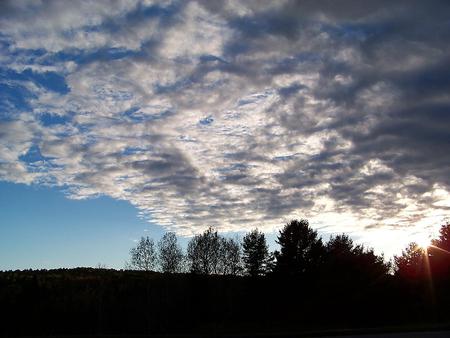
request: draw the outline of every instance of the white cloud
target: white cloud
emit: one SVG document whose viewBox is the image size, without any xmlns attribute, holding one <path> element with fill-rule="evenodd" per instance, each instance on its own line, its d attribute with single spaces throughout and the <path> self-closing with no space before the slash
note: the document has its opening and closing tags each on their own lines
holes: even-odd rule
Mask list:
<svg viewBox="0 0 450 338">
<path fill-rule="evenodd" d="M 8 97 L 3 105 L 18 118 L 0 123 L 0 178 L 8 181 L 69 186 L 70 198 L 86 198 L 103 194 L 128 201 L 140 209 L 143 216 L 182 234 L 190 234 L 213 224 L 225 231 L 236 231 L 256 226 L 270 231 L 294 217 L 308 217 L 313 225 L 331 231 L 348 231 L 364 239 L 365 232 L 385 226 L 438 223 L 448 209 L 448 170 L 418 164 L 427 153 L 419 146 L 409 148 L 411 126 L 422 122 L 416 115 L 401 115 L 412 106 L 403 97 L 413 91 L 414 75 L 425 67 L 424 55 L 433 50 L 433 60 L 439 59 L 438 46 L 420 46 L 418 56 L 407 60 L 406 66 L 392 74 L 392 67 L 384 65 L 391 51 L 371 53 L 371 36 L 379 34 L 356 21 L 349 27 L 339 21 L 342 14 L 336 9 L 335 16 L 308 8 L 314 15 L 296 18 L 297 7 L 290 2 L 258 3 L 229 2 L 224 5 L 196 2 L 179 5 L 168 2 L 141 6 L 133 2 L 84 2 L 77 6 L 73 2 L 19 3 L 7 7 L 10 15 L 0 17 L 1 32 L 10 45 L 6 51 L 17 53 L 0 57 L 1 66 L 19 72 L 30 68 L 34 75 L 55 72 L 65 77 L 69 93 L 57 93 L 28 79 L 11 80 L 10 87 L 20 85 L 31 95 L 27 100 L 31 110 L 17 108 Z M 21 159 L 34 144 L 47 160 L 31 166 Z M 45 125 L 40 120 L 47 112 L 68 120 L 62 124 Z M 102 55 L 102 51 L 122 48 L 120 56 Z M 437 139 L 436 149 L 446 149 Z M 443 123 L 429 127 L 439 131 Z M 34 56 L 33 49 L 43 50 Z"/>
</svg>

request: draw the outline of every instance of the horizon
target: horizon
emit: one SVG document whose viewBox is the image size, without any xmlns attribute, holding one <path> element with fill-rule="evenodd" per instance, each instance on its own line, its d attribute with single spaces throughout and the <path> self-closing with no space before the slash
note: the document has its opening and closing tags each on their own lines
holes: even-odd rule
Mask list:
<svg viewBox="0 0 450 338">
<path fill-rule="evenodd" d="M 6 232 L 12 228 L 0 228 L 0 238 L 21 237 L 20 247 L 15 243 L 4 243 L 0 247 L 0 255 L 4 260 L 0 261 L 0 271 L 31 270 L 48 270 L 64 268 L 102 268 L 118 270 L 126 270 L 131 248 L 135 247 L 141 237 L 148 237 L 154 240 L 156 244 L 166 232 L 164 228 L 135 217 L 136 209 L 131 207 L 124 201 L 119 201 L 103 196 L 92 201 L 67 199 L 62 192 L 43 187 L 33 186 L 20 186 L 9 184 L 8 191 L 8 201 L 0 196 L 0 204 L 9 206 L 10 214 L 2 213 L 0 217 L 9 222 L 14 223 L 14 236 Z M 325 243 L 333 236 L 344 234 L 349 236 L 353 240 L 355 245 L 363 245 L 365 249 L 373 249 L 377 255 L 383 255 L 385 261 L 390 262 L 394 256 L 400 256 L 410 242 L 406 240 L 400 250 L 387 254 L 383 251 L 362 242 L 350 234 L 346 233 L 326 233 L 319 230 L 318 235 Z M 287 223 L 283 223 L 276 232 L 264 233 L 271 253 L 280 247 L 276 242 L 280 230 Z M 30 213 L 29 217 L 36 217 L 40 220 L 29 225 L 26 218 L 17 213 L 15 209 L 18 205 Z M 43 233 L 41 224 L 45 224 L 48 218 L 58 218 L 60 230 L 47 227 Z M 186 250 L 188 241 L 194 236 L 177 236 L 182 249 Z M 237 238 L 241 241 L 246 232 L 233 233 L 219 233 L 227 238 Z M 81 213 L 75 221 L 68 220 L 61 216 L 67 213 L 73 214 Z M 426 242 L 438 237 L 438 231 L 433 236 L 427 237 Z M 61 210 L 57 213 L 49 211 L 56 207 Z M 42 199 L 46 205 L 39 203 L 35 199 Z M 95 232 L 89 231 L 90 226 L 95 226 Z M 0 188 L 5 189 L 5 183 L 0 182 Z M 420 237 L 413 241 L 419 242 L 425 238 Z M 95 234 L 95 237 L 88 237 L 86 233 Z M 55 251 L 63 255 L 54 255 Z M 29 231 L 29 236 L 22 236 Z M 48 239 L 50 233 L 54 238 Z M 79 246 L 82 241 L 84 246 Z"/>
<path fill-rule="evenodd" d="M 117 269 L 122 268 L 136 240 L 147 235 L 157 241 L 167 231 L 175 231 L 184 248 L 189 238 L 211 226 L 227 236 L 241 236 L 256 227 L 266 234 L 272 252 L 278 231 L 291 219 L 307 219 L 323 239 L 342 233 L 388 259 L 400 253 L 410 241 L 423 242 L 436 237 L 440 226 L 448 220 L 450 205 L 450 45 L 450 4 L 438 1 L 370 2 L 347 1 L 337 5 L 330 2 L 263 1 L 211 3 L 207 1 L 129 1 L 123 2 L 54 2 L 2 1 L 0 9 L 0 270 L 104 265 Z"/>
</svg>

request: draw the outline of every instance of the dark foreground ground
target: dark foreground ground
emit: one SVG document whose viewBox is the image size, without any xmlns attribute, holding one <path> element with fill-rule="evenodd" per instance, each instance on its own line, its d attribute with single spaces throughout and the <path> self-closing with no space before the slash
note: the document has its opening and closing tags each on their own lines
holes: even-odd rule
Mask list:
<svg viewBox="0 0 450 338">
<path fill-rule="evenodd" d="M 396 333 L 373 334 L 357 335 L 334 336 L 325 336 L 324 338 L 340 337 L 343 338 L 450 338 L 450 331 L 441 331 L 439 332 L 418 332 Z"/>
<path fill-rule="evenodd" d="M 278 335 L 274 334 L 270 335 L 224 335 L 226 336 L 208 335 L 201 336 L 195 335 L 178 335 L 174 336 L 172 335 L 132 336 L 121 335 L 121 336 L 108 336 L 103 335 L 99 336 L 57 336 L 60 338 L 195 338 L 211 338 L 209 337 L 224 338 L 277 338 L 334 338 L 338 337 L 343 338 L 450 338 L 450 331 L 431 331 L 425 332 L 415 332 L 393 333 L 366 334 L 344 335 L 339 334 L 322 336 L 318 333 L 310 335 L 306 334 L 282 334 Z M 41 337 L 24 337 L 27 338 L 43 338 Z"/>
<path fill-rule="evenodd" d="M 0 272 L 0 337 L 99 337 L 103 338 L 134 337 L 170 338 L 251 337 L 323 337 L 327 336 L 356 337 L 450 337 L 450 293 L 448 280 L 435 281 L 432 295 L 428 283 L 406 282 L 388 276 L 377 278 L 357 279 L 344 276 L 317 276 L 297 278 L 281 278 L 270 276 L 255 279 L 236 276 L 210 276 L 186 274 L 167 275 L 149 272 L 123 271 L 82 268 L 41 271 L 18 271 Z M 381 334 L 385 331 L 396 332 L 395 334 Z"/>
</svg>

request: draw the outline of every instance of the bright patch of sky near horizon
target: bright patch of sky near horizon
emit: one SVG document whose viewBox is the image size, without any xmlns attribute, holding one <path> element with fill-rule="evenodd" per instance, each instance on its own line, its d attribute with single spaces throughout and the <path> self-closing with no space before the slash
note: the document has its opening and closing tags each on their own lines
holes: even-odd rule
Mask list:
<svg viewBox="0 0 450 338">
<path fill-rule="evenodd" d="M 110 220 L 119 247 L 129 247 L 130 227 L 150 228 L 176 231 L 181 237 L 195 234 L 212 225 L 228 233 L 242 233 L 257 226 L 271 235 L 291 218 L 308 218 L 312 226 L 324 234 L 347 232 L 355 239 L 389 255 L 399 252 L 409 241 L 435 234 L 450 209 L 450 96 L 450 20 L 450 3 L 443 1 L 375 1 L 371 2 L 289 1 L 168 1 L 3 1 L 0 5 L 0 178 L 0 192 L 4 197 L 14 190 L 27 201 L 29 194 L 47 196 L 50 203 L 68 203 L 72 222 L 64 231 L 57 226 L 63 218 L 40 213 L 38 218 L 21 214 L 20 203 L 13 207 L 3 198 L 0 207 L 8 211 L 11 217 L 0 216 L 1 240 L 14 252 L 21 233 L 12 229 L 29 222 L 35 230 L 42 220 L 50 217 L 41 227 L 50 233 L 64 237 L 66 232 L 79 231 L 78 245 L 105 232 L 106 222 L 84 232 L 76 221 L 81 213 L 76 208 L 95 208 L 100 213 L 135 214 L 122 223 Z M 10 183 L 44 187 L 34 190 Z M 62 188 L 70 199 L 60 202 Z"/>
</svg>

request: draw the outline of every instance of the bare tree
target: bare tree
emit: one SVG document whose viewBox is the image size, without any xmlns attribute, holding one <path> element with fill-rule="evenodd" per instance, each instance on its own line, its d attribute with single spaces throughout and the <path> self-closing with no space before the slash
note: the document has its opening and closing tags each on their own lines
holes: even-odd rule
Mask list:
<svg viewBox="0 0 450 338">
<path fill-rule="evenodd" d="M 243 269 L 242 266 L 241 244 L 238 238 L 225 238 L 221 237 L 221 245 L 220 249 L 221 255 L 220 254 L 221 273 L 225 275 L 240 275 Z"/>
<path fill-rule="evenodd" d="M 143 270 L 147 271 L 154 270 L 156 266 L 157 258 L 157 254 L 156 254 L 154 241 L 148 237 L 141 237 L 141 238 L 136 247 L 135 247 L 130 250 L 131 260 L 129 265 L 129 268 L 137 270 Z"/>
<path fill-rule="evenodd" d="M 191 272 L 202 274 L 215 274 L 236 275 L 240 274 L 242 270 L 241 253 L 241 245 L 238 239 L 226 238 L 220 235 L 210 227 L 203 234 L 197 235 L 188 243 L 187 256 L 188 267 Z"/>
<path fill-rule="evenodd" d="M 181 248 L 178 244 L 176 234 L 172 232 L 167 232 L 161 239 L 158 243 L 158 261 L 162 272 L 167 273 L 175 273 L 182 272 L 183 268 L 183 264 L 184 256 Z"/>
<path fill-rule="evenodd" d="M 100 263 L 100 262 L 94 267 L 97 269 L 107 269 L 107 265 L 103 263 Z"/>
<path fill-rule="evenodd" d="M 220 247 L 221 242 L 218 233 L 210 227 L 202 234 L 194 236 L 188 244 L 187 253 L 187 258 L 190 271 L 194 273 L 205 274 L 216 274 L 220 273 Z"/>
</svg>

